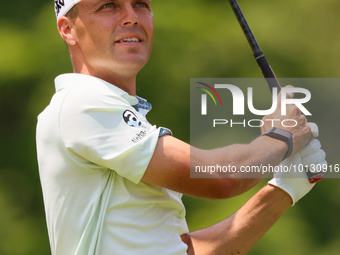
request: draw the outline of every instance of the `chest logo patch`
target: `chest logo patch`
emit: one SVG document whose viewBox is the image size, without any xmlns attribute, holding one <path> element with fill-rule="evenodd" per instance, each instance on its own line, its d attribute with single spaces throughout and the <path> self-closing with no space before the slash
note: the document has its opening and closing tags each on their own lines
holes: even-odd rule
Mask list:
<svg viewBox="0 0 340 255">
<path fill-rule="evenodd" d="M 132 127 L 139 127 L 143 124 L 142 123 L 138 118 L 132 111 L 128 110 L 126 110 L 123 114 L 124 121 L 128 124 L 126 125 L 128 125 Z"/>
</svg>

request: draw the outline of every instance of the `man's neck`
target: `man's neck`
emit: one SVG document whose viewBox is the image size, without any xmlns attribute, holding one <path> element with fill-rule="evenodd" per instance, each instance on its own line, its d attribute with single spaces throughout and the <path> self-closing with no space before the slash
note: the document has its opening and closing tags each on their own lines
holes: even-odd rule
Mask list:
<svg viewBox="0 0 340 255">
<path fill-rule="evenodd" d="M 74 73 L 78 73 L 93 76 L 99 78 L 116 86 L 125 91 L 130 95 L 135 96 L 136 94 L 136 75 L 128 75 L 130 76 L 119 75 L 113 71 L 109 73 L 107 72 L 97 72 L 91 71 L 85 66 L 84 66 L 79 70 L 74 70 Z"/>
</svg>

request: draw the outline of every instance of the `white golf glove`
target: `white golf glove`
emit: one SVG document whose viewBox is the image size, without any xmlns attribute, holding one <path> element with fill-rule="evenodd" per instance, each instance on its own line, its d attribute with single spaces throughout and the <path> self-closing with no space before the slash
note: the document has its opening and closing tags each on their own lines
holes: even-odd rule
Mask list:
<svg viewBox="0 0 340 255">
<path fill-rule="evenodd" d="M 270 184 L 279 187 L 290 195 L 294 204 L 305 195 L 313 188 L 315 184 L 311 184 L 308 179 L 304 166 L 308 166 L 313 165 L 317 169 L 321 169 L 323 165 L 327 164 L 326 159 L 325 161 L 326 154 L 321 148 L 321 144 L 319 140 L 313 138 L 306 146 L 303 150 L 288 158 L 281 162 L 279 169 L 291 170 L 286 172 L 284 171 L 274 172 L 274 178 L 268 182 Z M 318 127 L 314 123 L 310 123 L 315 125 L 311 128 L 314 136 L 318 136 Z M 317 165 L 321 165 L 318 168 Z"/>
</svg>

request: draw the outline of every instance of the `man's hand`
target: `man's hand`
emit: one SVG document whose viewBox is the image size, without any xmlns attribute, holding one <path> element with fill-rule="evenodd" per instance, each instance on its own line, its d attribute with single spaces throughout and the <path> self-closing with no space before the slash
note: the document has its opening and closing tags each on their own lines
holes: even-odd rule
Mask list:
<svg viewBox="0 0 340 255">
<path fill-rule="evenodd" d="M 302 150 L 312 138 L 311 127 L 307 124 L 307 120 L 298 107 L 294 105 L 287 105 L 287 111 L 286 115 L 281 115 L 281 93 L 279 93 L 278 98 L 278 103 L 276 111 L 273 113 L 264 117 L 263 119 L 265 124 L 261 128 L 261 133 L 264 133 L 271 128 L 276 127 L 288 131 L 292 133 L 293 141 L 293 148 L 292 155 Z M 296 121 L 297 125 L 294 127 L 290 127 L 282 126 L 282 121 L 291 119 Z M 287 98 L 292 98 L 292 95 L 287 94 Z M 293 87 L 290 85 L 286 87 Z"/>
<path fill-rule="evenodd" d="M 281 163 L 279 169 L 283 169 L 283 167 L 290 170 L 289 172 L 281 171 L 274 174 L 274 178 L 268 183 L 278 187 L 287 192 L 291 197 L 293 205 L 313 188 L 315 184 L 311 184 L 308 180 L 306 172 L 306 167 L 313 165 L 318 169 L 317 165 L 322 165 L 327 164 L 326 159 L 325 161 L 326 154 L 321 148 L 321 143 L 316 139 L 312 139 L 302 151 L 288 158 Z"/>
</svg>

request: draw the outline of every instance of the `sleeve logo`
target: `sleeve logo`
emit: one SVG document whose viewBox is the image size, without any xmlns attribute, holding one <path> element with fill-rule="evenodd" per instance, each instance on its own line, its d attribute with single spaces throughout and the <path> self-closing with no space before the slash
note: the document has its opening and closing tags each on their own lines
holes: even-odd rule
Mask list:
<svg viewBox="0 0 340 255">
<path fill-rule="evenodd" d="M 127 110 L 123 113 L 123 117 L 126 124 L 132 127 L 138 127 L 142 126 L 142 123 L 138 118 L 132 111 L 128 110 Z"/>
</svg>

